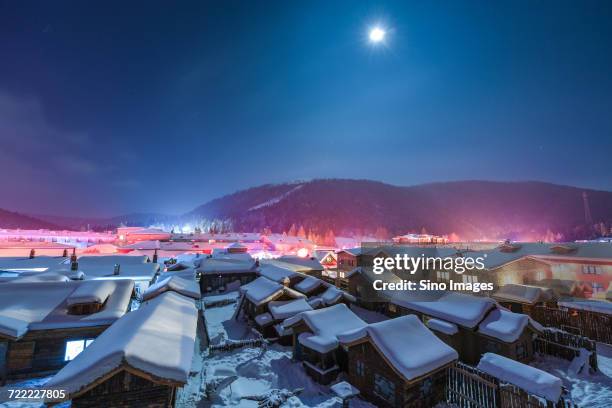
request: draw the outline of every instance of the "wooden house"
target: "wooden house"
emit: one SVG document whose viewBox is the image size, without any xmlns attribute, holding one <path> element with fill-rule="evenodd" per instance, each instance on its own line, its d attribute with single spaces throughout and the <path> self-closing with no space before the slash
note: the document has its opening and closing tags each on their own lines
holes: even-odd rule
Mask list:
<svg viewBox="0 0 612 408">
<path fill-rule="evenodd" d="M 447 375 L 447 368 L 457 360 L 458 356 L 457 352 L 435 336 L 416 316 L 412 315 L 388 320 L 368 325 L 357 330 L 338 336 L 340 342 L 347 351 L 348 359 L 348 381 L 358 389 L 363 397 L 379 407 L 431 407 L 446 400 L 445 391 Z"/>
<path fill-rule="evenodd" d="M 316 257 L 303 257 L 292 255 L 284 255 L 274 259 L 266 261 L 266 262 L 303 274 L 316 277 L 317 278 L 321 278 L 324 267 Z"/>
<path fill-rule="evenodd" d="M 283 322 L 283 328 L 292 330 L 294 348 L 293 353 L 294 359 L 302 362 L 307 373 L 314 379 L 323 384 L 328 384 L 335 379 L 339 372 L 346 370 L 347 364 L 346 353 L 339 346 L 338 335 L 353 330 L 365 327 L 366 323 L 356 315 L 344 304 L 337 305 L 316 310 L 299 313 Z"/>
<path fill-rule="evenodd" d="M 112 324 L 129 310 L 134 287 L 134 283 L 128 279 L 114 281 L 90 281 L 44 282 L 0 284 L 0 382 L 17 379 L 44 376 L 55 373 L 71 360 Z"/>
<path fill-rule="evenodd" d="M 532 360 L 534 352 L 532 342 L 533 336 L 539 332 L 540 326 L 526 315 L 514 313 L 500 309 L 496 302 L 492 299 L 484 297 L 472 296 L 454 292 L 437 292 L 414 294 L 398 291 L 388 304 L 388 314 L 392 316 L 415 314 L 441 339 L 458 351 L 460 360 L 469 364 L 475 364 L 479 361 L 482 354 L 486 352 L 493 352 L 522 361 Z"/>
<path fill-rule="evenodd" d="M 265 314 L 269 312 L 268 306 L 271 301 L 287 301 L 302 298 L 306 298 L 306 296 L 296 291 L 278 283 L 270 280 L 262 276 L 256 279 L 250 283 L 240 288 L 241 296 L 240 304 L 238 306 L 240 310 L 249 318 L 257 321 L 256 317 Z M 262 323 L 268 323 L 261 320 L 264 318 L 260 316 L 259 321 Z"/>
<path fill-rule="evenodd" d="M 269 302 L 268 307 L 269 312 L 264 313 L 256 316 L 255 320 L 258 329 L 263 336 L 269 338 L 277 338 L 283 344 L 291 344 L 291 330 L 284 329 L 281 323 L 285 320 L 302 312 L 314 310 L 311 304 L 304 298 L 285 301 L 273 301 Z"/>
<path fill-rule="evenodd" d="M 106 407 L 173 407 L 179 390 L 188 380 L 196 346 L 198 313 L 192 300 L 173 292 L 166 292 L 148 301 L 146 305 L 120 319 L 76 358 L 53 377 L 46 385 L 51 388 L 66 390 L 66 397 L 62 400 L 72 400 L 71 406 L 75 408 Z"/>
<path fill-rule="evenodd" d="M 503 306 L 516 313 L 522 313 L 532 316 L 533 307 L 537 305 L 548 306 L 553 306 L 557 303 L 552 289 L 537 286 L 516 284 L 508 284 L 503 286 L 496 292 L 491 297 L 496 300 Z"/>
<path fill-rule="evenodd" d="M 201 294 L 219 291 L 225 291 L 228 285 L 235 283 L 240 285 L 244 285 L 252 281 L 257 277 L 258 267 L 257 261 L 252 259 L 245 259 L 238 257 L 216 258 L 211 257 L 202 259 L 199 266 L 196 271 L 199 277 Z"/>
</svg>

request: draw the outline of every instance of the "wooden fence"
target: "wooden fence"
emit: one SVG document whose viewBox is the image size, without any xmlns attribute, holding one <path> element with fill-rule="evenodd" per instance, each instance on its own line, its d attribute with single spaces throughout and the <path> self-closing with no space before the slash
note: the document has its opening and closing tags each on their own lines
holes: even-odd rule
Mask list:
<svg viewBox="0 0 612 408">
<path fill-rule="evenodd" d="M 558 402 L 554 403 L 535 396 L 518 387 L 511 384 L 501 383 L 495 378 L 471 366 L 458 362 L 447 369 L 446 401 L 450 406 L 460 408 L 579 408 L 575 404 L 561 397 Z"/>
<path fill-rule="evenodd" d="M 461 408 L 495 408 L 500 406 L 499 401 L 498 386 L 495 378 L 486 374 L 475 368 L 457 361 L 456 365 L 450 366 L 447 370 L 447 379 L 446 396 L 448 404 Z"/>
<path fill-rule="evenodd" d="M 583 310 L 554 308 L 543 306 L 535 306 L 532 311 L 532 316 L 536 321 L 545 326 L 558 328 L 567 332 L 587 337 L 596 341 L 606 343 L 612 345 L 612 316 L 606 314 Z"/>
<path fill-rule="evenodd" d="M 581 355 L 581 349 L 587 350 L 590 354 L 588 364 L 594 370 L 598 370 L 597 361 L 597 355 L 596 342 L 586 337 L 577 335 L 556 329 L 545 328 L 543 332 L 534 340 L 534 348 L 536 352 L 562 358 L 570 361 Z"/>
<path fill-rule="evenodd" d="M 500 384 L 499 388 L 500 400 L 500 408 L 579 408 L 574 403 L 561 397 L 558 402 L 554 403 L 545 400 L 530 394 L 519 388 L 511 384 Z"/>
</svg>

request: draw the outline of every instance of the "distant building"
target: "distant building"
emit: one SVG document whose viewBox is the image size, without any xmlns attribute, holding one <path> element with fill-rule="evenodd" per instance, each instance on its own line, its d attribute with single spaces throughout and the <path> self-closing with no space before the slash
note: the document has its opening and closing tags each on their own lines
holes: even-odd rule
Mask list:
<svg viewBox="0 0 612 408">
<path fill-rule="evenodd" d="M 448 244 L 448 238 L 444 237 L 427 234 L 407 234 L 405 235 L 397 236 L 392 238 L 393 242 L 401 244 Z"/>
</svg>

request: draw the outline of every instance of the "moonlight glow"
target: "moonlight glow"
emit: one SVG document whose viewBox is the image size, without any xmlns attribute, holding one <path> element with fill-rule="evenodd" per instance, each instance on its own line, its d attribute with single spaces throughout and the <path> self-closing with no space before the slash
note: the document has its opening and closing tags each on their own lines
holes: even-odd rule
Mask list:
<svg viewBox="0 0 612 408">
<path fill-rule="evenodd" d="M 369 34 L 369 38 L 370 42 L 375 43 L 379 43 L 383 41 L 386 33 L 385 30 L 379 27 L 375 27 L 370 30 Z"/>
</svg>

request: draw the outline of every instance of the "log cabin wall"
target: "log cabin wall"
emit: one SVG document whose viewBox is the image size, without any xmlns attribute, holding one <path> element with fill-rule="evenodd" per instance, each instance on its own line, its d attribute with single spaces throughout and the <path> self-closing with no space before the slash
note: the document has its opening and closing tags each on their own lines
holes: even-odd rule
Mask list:
<svg viewBox="0 0 612 408">
<path fill-rule="evenodd" d="M 60 370 L 65 364 L 66 342 L 72 340 L 93 339 L 100 335 L 108 326 L 45 330 L 31 330 L 22 338 L 16 341 L 8 339 L 7 346 L 4 379 L 0 377 L 0 381 L 50 375 Z"/>
<path fill-rule="evenodd" d="M 77 397 L 73 398 L 71 407 L 76 408 L 97 408 L 101 407 L 110 408 L 139 408 L 143 407 L 152 408 L 169 408 L 174 406 L 176 387 L 156 383 L 125 371 L 121 371 L 88 391 Z"/>
<path fill-rule="evenodd" d="M 348 381 L 358 389 L 363 397 L 377 406 L 385 408 L 408 407 L 415 408 L 435 406 L 437 402 L 443 401 L 445 396 L 446 372 L 446 366 L 414 382 L 408 382 L 395 371 L 392 367 L 388 365 L 387 361 L 370 342 L 366 341 L 349 347 L 348 354 Z M 413 352 L 418 353 L 418 349 Z"/>
</svg>

